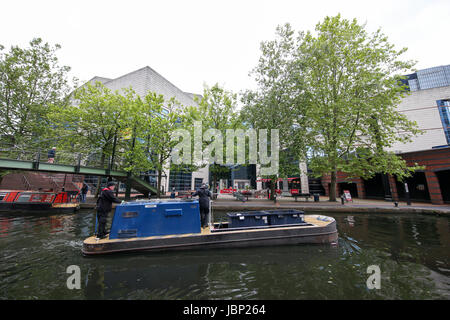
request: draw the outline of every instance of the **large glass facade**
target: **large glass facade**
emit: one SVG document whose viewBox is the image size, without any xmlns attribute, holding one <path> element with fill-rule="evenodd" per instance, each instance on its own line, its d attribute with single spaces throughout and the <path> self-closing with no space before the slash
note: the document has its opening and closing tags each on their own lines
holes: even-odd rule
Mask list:
<svg viewBox="0 0 450 320">
<path fill-rule="evenodd" d="M 420 70 L 413 74 L 408 75 L 406 80 L 410 91 L 415 91 L 434 88 L 446 86 L 450 86 L 450 65 L 442 66 L 436 67 Z"/>
<path fill-rule="evenodd" d="M 450 100 L 438 100 L 437 102 L 441 118 L 442 123 L 448 144 L 450 145 Z"/>
</svg>

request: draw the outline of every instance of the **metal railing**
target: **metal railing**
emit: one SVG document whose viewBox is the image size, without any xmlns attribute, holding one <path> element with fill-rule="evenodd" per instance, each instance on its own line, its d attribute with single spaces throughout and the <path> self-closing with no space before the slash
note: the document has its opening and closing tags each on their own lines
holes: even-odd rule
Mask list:
<svg viewBox="0 0 450 320">
<path fill-rule="evenodd" d="M 102 161 L 102 154 L 100 150 L 96 150 L 84 152 L 75 152 L 64 150 L 56 150 L 53 162 L 49 160 L 48 150 L 36 149 L 25 149 L 14 146 L 2 145 L 0 142 L 0 159 L 7 160 L 26 161 L 33 162 L 33 168 L 38 169 L 42 163 L 50 163 L 56 165 L 65 165 L 79 167 L 86 167 L 106 170 L 108 176 L 110 171 L 125 171 L 121 168 L 126 168 L 128 161 L 121 150 L 116 151 L 113 161 L 111 155 L 104 155 Z M 138 178 L 142 175 L 157 175 L 150 173 L 145 173 L 148 169 L 146 170 L 142 170 L 141 174 L 137 174 Z M 56 181 L 52 181 L 55 185 L 59 185 Z M 79 172 L 79 170 L 75 170 L 75 174 Z"/>
<path fill-rule="evenodd" d="M 66 165 L 90 167 L 102 169 L 106 169 L 117 170 L 117 169 L 125 166 L 125 159 L 119 152 L 115 155 L 113 164 L 111 162 L 111 156 L 107 155 L 103 156 L 103 162 L 101 152 L 97 150 L 88 152 L 76 152 L 61 150 L 56 150 L 53 162 L 49 160 L 48 152 L 40 149 L 31 150 L 18 147 L 2 146 L 0 144 L 0 159 L 27 161 L 31 161 L 37 163 L 50 163 L 62 165 Z"/>
<path fill-rule="evenodd" d="M 31 185 L 25 175 L 22 175 L 22 181 L 24 185 L 26 190 L 30 190 L 32 189 Z"/>
</svg>

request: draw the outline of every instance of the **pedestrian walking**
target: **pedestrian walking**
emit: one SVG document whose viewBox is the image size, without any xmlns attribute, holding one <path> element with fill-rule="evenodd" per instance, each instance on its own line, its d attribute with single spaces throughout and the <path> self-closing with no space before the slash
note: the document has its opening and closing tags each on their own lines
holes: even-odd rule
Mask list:
<svg viewBox="0 0 450 320">
<path fill-rule="evenodd" d="M 48 151 L 48 163 L 54 163 L 56 152 L 56 147 L 54 147 Z"/>
<path fill-rule="evenodd" d="M 81 202 L 84 203 L 86 202 L 86 198 L 89 188 L 87 184 L 85 183 L 83 183 L 83 187 L 81 189 L 81 194 L 80 192 L 81 198 Z"/>
</svg>

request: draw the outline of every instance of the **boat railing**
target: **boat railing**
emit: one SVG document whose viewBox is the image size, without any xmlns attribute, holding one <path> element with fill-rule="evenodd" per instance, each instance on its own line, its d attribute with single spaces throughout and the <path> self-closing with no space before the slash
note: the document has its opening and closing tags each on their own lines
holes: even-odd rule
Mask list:
<svg viewBox="0 0 450 320">
<path fill-rule="evenodd" d="M 32 189 L 31 185 L 25 175 L 22 175 L 22 182 L 24 183 L 26 190 L 30 190 Z"/>
</svg>

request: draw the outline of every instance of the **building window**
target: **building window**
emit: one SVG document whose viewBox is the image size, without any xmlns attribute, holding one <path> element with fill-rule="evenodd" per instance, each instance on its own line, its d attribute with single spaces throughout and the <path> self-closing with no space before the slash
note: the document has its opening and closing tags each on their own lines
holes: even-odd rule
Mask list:
<svg viewBox="0 0 450 320">
<path fill-rule="evenodd" d="M 194 181 L 194 189 L 196 189 L 200 188 L 203 182 L 203 178 L 195 178 Z"/>
<path fill-rule="evenodd" d="M 446 135 L 447 142 L 450 146 L 450 100 L 438 100 L 437 102 L 442 123 L 445 135 Z"/>
<path fill-rule="evenodd" d="M 169 176 L 169 190 L 172 190 L 173 187 L 177 191 L 184 191 L 191 190 L 192 178 L 192 172 L 188 172 L 171 170 Z"/>
</svg>

